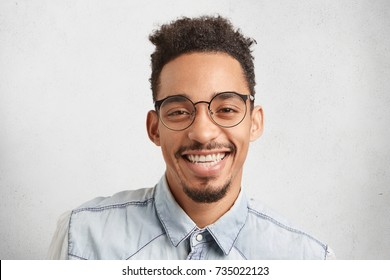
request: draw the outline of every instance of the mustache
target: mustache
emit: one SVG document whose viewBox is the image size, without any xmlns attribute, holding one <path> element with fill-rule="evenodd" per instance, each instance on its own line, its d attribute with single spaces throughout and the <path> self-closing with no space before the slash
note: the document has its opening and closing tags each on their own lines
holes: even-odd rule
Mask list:
<svg viewBox="0 0 390 280">
<path fill-rule="evenodd" d="M 218 149 L 225 149 L 223 148 L 229 149 L 229 151 L 233 153 L 236 151 L 236 147 L 233 144 L 229 143 L 224 144 L 215 142 L 211 142 L 206 144 L 202 144 L 198 142 L 194 142 L 189 145 L 185 146 L 180 146 L 176 153 L 175 152 L 175 157 L 177 158 L 181 157 L 182 153 L 189 151 L 211 150 Z"/>
</svg>

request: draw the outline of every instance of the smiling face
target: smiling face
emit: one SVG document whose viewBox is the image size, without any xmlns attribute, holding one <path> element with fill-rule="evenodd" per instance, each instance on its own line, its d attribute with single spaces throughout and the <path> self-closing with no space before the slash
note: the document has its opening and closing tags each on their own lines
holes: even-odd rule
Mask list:
<svg viewBox="0 0 390 280">
<path fill-rule="evenodd" d="M 262 131 L 262 112 L 261 107 L 255 107 L 251 113 L 249 100 L 245 100 L 248 110 L 242 122 L 235 127 L 225 128 L 218 126 L 210 117 L 207 104 L 201 102 L 196 105 L 196 113 L 194 121 L 190 127 L 180 131 L 174 131 L 166 127 L 159 119 L 155 111 L 149 111 L 147 123 L 149 137 L 157 145 L 161 147 L 166 165 L 166 177 L 170 188 L 174 196 L 181 206 L 189 199 L 197 203 L 210 203 L 229 198 L 233 203 L 240 190 L 243 165 L 248 151 L 249 143 L 259 137 Z M 182 55 L 171 61 L 164 66 L 161 73 L 157 100 L 161 100 L 167 97 L 175 95 L 184 95 L 194 103 L 201 101 L 210 101 L 217 93 L 230 91 L 248 95 L 249 91 L 240 63 L 229 55 L 222 53 L 192 53 Z"/>
</svg>

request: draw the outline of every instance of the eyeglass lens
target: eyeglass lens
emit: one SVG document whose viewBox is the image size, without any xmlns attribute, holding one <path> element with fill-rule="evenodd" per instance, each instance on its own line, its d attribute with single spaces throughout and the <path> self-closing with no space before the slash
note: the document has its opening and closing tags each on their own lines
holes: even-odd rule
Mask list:
<svg viewBox="0 0 390 280">
<path fill-rule="evenodd" d="M 173 130 L 183 130 L 189 127 L 193 122 L 196 115 L 196 105 L 202 103 L 209 104 L 209 115 L 216 124 L 223 127 L 231 127 L 235 126 L 241 122 L 245 116 L 246 112 L 246 102 L 239 94 L 232 92 L 227 92 L 216 95 L 210 102 L 205 102 L 201 101 L 195 104 L 190 100 L 183 96 L 173 96 L 166 99 L 161 105 L 159 112 L 161 121 L 169 128 Z"/>
</svg>

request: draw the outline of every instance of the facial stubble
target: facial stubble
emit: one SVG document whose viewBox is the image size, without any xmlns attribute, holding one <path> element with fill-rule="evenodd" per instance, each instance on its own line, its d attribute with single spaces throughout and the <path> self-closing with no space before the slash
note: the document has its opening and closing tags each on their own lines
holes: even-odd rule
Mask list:
<svg viewBox="0 0 390 280">
<path fill-rule="evenodd" d="M 200 203 L 211 203 L 216 202 L 222 199 L 226 194 L 230 188 L 231 184 L 231 178 L 230 178 L 221 186 L 214 186 L 209 183 L 209 182 L 203 186 L 201 187 L 196 187 L 190 186 L 183 182 L 182 181 L 182 186 L 183 190 L 188 197 L 194 201 Z"/>
</svg>

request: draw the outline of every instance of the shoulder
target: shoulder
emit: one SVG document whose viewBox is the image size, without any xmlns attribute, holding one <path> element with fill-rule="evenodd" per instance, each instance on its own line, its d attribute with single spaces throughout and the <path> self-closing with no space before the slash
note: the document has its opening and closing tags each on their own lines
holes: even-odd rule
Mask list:
<svg viewBox="0 0 390 280">
<path fill-rule="evenodd" d="M 254 219 L 252 220 L 256 222 L 257 223 L 262 223 L 264 222 L 269 223 L 281 228 L 294 231 L 294 226 L 292 225 L 290 220 L 289 220 L 279 213 L 275 211 L 271 208 L 260 202 L 253 199 L 248 200 L 248 213 L 249 217 Z"/>
<path fill-rule="evenodd" d="M 165 233 L 156 214 L 154 200 L 154 188 L 136 190 L 120 192 L 109 197 L 99 197 L 85 203 L 72 211 L 69 223 L 68 251 L 70 258 L 85 259 L 126 259 L 155 238 Z"/>
<path fill-rule="evenodd" d="M 253 200 L 248 200 L 248 214 L 247 221 L 240 235 L 244 237 L 237 241 L 237 249 L 244 251 L 241 253 L 249 258 L 284 259 L 325 259 L 327 251 L 327 245 L 297 227 L 284 217 L 263 204 Z"/>
<path fill-rule="evenodd" d="M 146 205 L 153 202 L 154 196 L 154 188 L 142 188 L 144 189 L 122 191 L 108 197 L 97 197 L 83 204 L 72 211 L 74 213 L 85 211 L 95 211 L 108 209 L 113 208 L 118 208 L 130 206 Z"/>
</svg>

